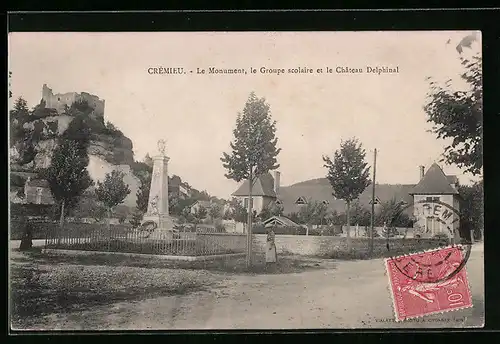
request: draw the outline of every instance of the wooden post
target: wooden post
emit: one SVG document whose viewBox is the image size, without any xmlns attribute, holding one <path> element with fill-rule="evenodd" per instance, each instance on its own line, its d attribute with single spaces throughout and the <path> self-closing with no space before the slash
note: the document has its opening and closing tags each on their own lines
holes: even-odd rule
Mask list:
<svg viewBox="0 0 500 344">
<path fill-rule="evenodd" d="M 374 161 L 373 170 L 372 191 L 372 199 L 371 210 L 370 237 L 369 235 L 370 241 L 369 249 L 370 253 L 370 257 L 373 253 L 374 239 L 374 220 L 375 212 L 374 208 L 375 204 L 375 198 L 376 168 L 376 163 L 377 149 L 375 149 L 374 152 Z"/>
<path fill-rule="evenodd" d="M 251 172 L 250 175 L 248 179 L 249 187 L 249 192 L 248 205 L 247 209 L 248 215 L 247 221 L 248 225 L 247 232 L 247 248 L 246 267 L 250 267 L 252 263 L 252 225 L 253 207 L 252 196 L 253 180 L 253 176 Z"/>
</svg>

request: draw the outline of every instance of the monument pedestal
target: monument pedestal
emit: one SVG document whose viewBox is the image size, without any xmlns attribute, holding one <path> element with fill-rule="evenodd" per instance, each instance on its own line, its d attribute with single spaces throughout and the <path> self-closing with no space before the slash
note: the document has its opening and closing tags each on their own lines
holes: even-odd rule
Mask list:
<svg viewBox="0 0 500 344">
<path fill-rule="evenodd" d="M 147 211 L 143 219 L 143 223 L 151 221 L 155 222 L 157 225 L 157 230 L 161 231 L 164 230 L 173 230 L 174 222 L 169 213 L 168 184 L 168 164 L 169 158 L 165 155 L 163 142 L 159 140 L 159 146 L 160 154 L 153 157 L 153 170 L 150 189 L 148 206 Z"/>
<path fill-rule="evenodd" d="M 161 215 L 163 216 L 154 215 L 150 215 L 146 214 L 143 218 L 143 223 L 151 221 L 156 223 L 158 225 L 157 226 L 156 230 L 160 231 L 171 230 L 173 229 L 175 223 L 173 219 L 167 214 Z"/>
</svg>

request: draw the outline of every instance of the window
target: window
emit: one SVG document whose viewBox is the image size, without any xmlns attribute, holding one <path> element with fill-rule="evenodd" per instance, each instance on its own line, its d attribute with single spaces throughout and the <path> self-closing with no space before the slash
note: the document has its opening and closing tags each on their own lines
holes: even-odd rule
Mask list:
<svg viewBox="0 0 500 344">
<path fill-rule="evenodd" d="M 244 198 L 244 207 L 247 208 L 248 208 L 248 203 L 249 205 L 248 201 L 249 203 L 249 198 Z"/>
<path fill-rule="evenodd" d="M 441 232 L 440 223 L 436 218 L 432 217 L 427 217 L 426 220 L 426 232 L 432 234 L 430 235 L 434 235 Z"/>
<path fill-rule="evenodd" d="M 426 197 L 426 202 L 438 202 L 440 201 L 440 197 Z"/>
<path fill-rule="evenodd" d="M 307 203 L 304 197 L 303 198 L 302 196 L 298 198 L 295 203 L 299 205 L 305 205 Z"/>
</svg>

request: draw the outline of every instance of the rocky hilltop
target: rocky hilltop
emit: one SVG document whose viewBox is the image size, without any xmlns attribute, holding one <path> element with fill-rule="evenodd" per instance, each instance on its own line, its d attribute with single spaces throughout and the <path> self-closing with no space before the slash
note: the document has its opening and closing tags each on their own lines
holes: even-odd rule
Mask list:
<svg viewBox="0 0 500 344">
<path fill-rule="evenodd" d="M 104 179 L 105 174 L 115 169 L 119 169 L 125 173 L 125 182 L 129 185 L 131 192 L 123 204 L 131 207 L 135 207 L 136 193 L 140 185 L 139 179 L 132 173 L 130 166 L 134 163 L 133 146 L 131 140 L 127 137 L 110 122 L 104 123 L 104 101 L 93 95 L 82 93 L 55 94 L 44 84 L 42 94 L 42 101 L 31 111 L 15 111 L 15 116 L 11 116 L 11 171 L 31 172 L 35 175 L 38 170 L 49 166 L 52 153 L 60 136 L 68 129 L 77 114 L 83 114 L 88 117 L 91 128 L 91 138 L 88 150 L 89 158 L 88 170 L 90 175 L 95 181 Z"/>
</svg>

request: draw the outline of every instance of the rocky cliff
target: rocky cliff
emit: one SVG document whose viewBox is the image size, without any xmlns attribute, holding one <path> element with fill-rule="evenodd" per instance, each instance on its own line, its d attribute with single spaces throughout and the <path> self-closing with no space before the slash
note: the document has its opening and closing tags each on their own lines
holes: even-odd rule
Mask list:
<svg viewBox="0 0 500 344">
<path fill-rule="evenodd" d="M 72 122 L 76 117 L 75 112 L 81 115 L 86 111 L 81 109 L 66 108 L 62 113 L 55 109 L 47 108 L 43 100 L 33 111 L 11 119 L 11 124 L 14 128 L 14 140 L 11 140 L 11 170 L 34 171 L 48 167 L 50 163 L 51 157 L 59 139 L 70 126 Z M 105 124 L 103 118 L 89 117 L 91 125 L 90 145 L 88 149 L 89 159 L 88 172 L 95 181 L 104 179 L 105 174 L 115 169 L 119 169 L 125 173 L 125 180 L 131 191 L 124 204 L 131 207 L 135 206 L 136 192 L 140 185 L 140 181 L 132 172 L 130 168 L 134 161 L 132 141 L 109 122 Z M 89 114 L 94 110 L 89 108 Z"/>
</svg>

